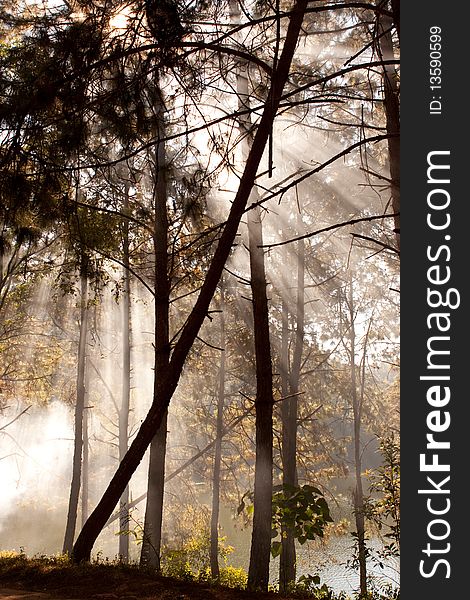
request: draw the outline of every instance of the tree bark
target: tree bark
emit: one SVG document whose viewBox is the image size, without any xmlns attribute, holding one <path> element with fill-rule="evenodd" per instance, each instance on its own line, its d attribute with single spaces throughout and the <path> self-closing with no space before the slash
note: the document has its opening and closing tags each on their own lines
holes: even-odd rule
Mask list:
<svg viewBox="0 0 470 600">
<path fill-rule="evenodd" d="M 398 76 L 394 65 L 386 65 L 383 69 L 384 101 L 387 134 L 389 134 L 388 143 L 389 164 L 391 181 L 391 197 L 393 213 L 398 215 L 394 217 L 395 223 L 395 231 L 398 248 L 400 248 L 400 139 L 400 111 L 398 81 Z M 378 52 L 383 61 L 395 59 L 394 53 L 391 28 L 393 24 L 393 18 L 380 14 L 378 18 Z"/>
<path fill-rule="evenodd" d="M 250 265 L 256 371 L 256 397 L 255 401 L 256 445 L 253 525 L 248 576 L 248 590 L 267 590 L 269 581 L 269 570 L 271 543 L 272 515 L 273 417 L 273 382 L 269 324 L 269 315 L 264 255 L 261 211 L 258 205 L 259 196 L 255 187 L 250 198 L 254 206 L 247 214 L 248 228 Z M 237 92 L 240 110 L 250 109 L 250 94 L 248 82 L 248 62 L 244 61 L 239 63 L 237 70 Z M 249 113 L 239 118 L 239 128 L 242 135 L 242 158 L 246 161 L 253 140 L 251 118 Z M 230 7 L 231 16 L 237 24 L 241 16 L 237 0 L 232 0 Z"/>
<path fill-rule="evenodd" d="M 354 303 L 352 275 L 349 284 L 349 297 L 348 301 L 349 313 L 350 348 L 351 358 L 350 362 L 351 374 L 351 392 L 353 408 L 353 413 L 355 473 L 354 510 L 356 526 L 360 583 L 360 600 L 366 600 L 367 596 L 367 576 L 365 530 L 364 503 L 362 482 L 361 435 L 362 401 L 358 393 L 355 357 L 356 345 Z"/>
<path fill-rule="evenodd" d="M 274 406 L 270 338 L 264 257 L 262 227 L 260 210 L 258 205 L 248 213 L 250 263 L 253 310 L 256 369 L 256 398 L 255 402 L 256 444 L 253 526 L 248 577 L 248 588 L 252 590 L 267 590 L 269 581 L 269 568 L 271 544 L 272 516 L 273 413 Z"/>
<path fill-rule="evenodd" d="M 161 423 L 178 382 L 187 356 L 204 320 L 235 238 L 241 218 L 245 210 L 263 153 L 288 75 L 300 32 L 308 0 L 297 0 L 290 17 L 288 31 L 278 66 L 274 74 L 270 91 L 239 186 L 199 295 L 174 348 L 168 368 L 159 385 L 159 395 L 149 411 L 125 456 L 95 509 L 90 516 L 77 539 L 73 551 L 74 562 L 89 560 L 94 542 L 111 514 L 132 475 L 142 459 L 147 448 Z"/>
<path fill-rule="evenodd" d="M 74 447 L 72 477 L 66 528 L 63 547 L 63 554 L 71 554 L 74 540 L 80 491 L 82 462 L 83 436 L 83 418 L 85 399 L 85 392 L 86 352 L 88 321 L 88 296 L 87 259 L 86 255 L 82 253 L 80 268 L 80 283 L 81 287 L 80 306 L 80 325 L 77 376 L 77 393 L 74 422 Z"/>
<path fill-rule="evenodd" d="M 89 501 L 89 419 L 89 408 L 84 405 L 83 418 L 83 446 L 82 469 L 81 504 L 81 524 L 82 528 L 88 517 Z M 86 369 L 86 380 L 85 403 L 89 402 L 88 401 L 89 377 L 89 369 Z"/>
<path fill-rule="evenodd" d="M 293 396 L 282 403 L 282 437 L 283 483 L 290 486 L 298 486 L 297 469 L 297 429 L 298 397 L 302 354 L 304 341 L 305 263 L 305 240 L 299 240 L 297 255 L 297 287 L 295 343 L 292 364 L 292 369 L 289 376 L 289 393 Z M 292 528 L 283 526 L 281 530 L 282 536 L 280 562 L 280 592 L 286 592 L 290 583 L 295 582 L 296 578 L 296 556 L 294 532 Z M 299 211 L 298 216 L 298 226 L 301 222 L 301 215 Z"/>
<path fill-rule="evenodd" d="M 226 359 L 225 344 L 225 318 L 224 311 L 225 307 L 224 300 L 224 285 L 222 279 L 220 285 L 220 293 L 221 297 L 220 301 L 221 319 L 220 343 L 221 353 L 219 371 L 218 386 L 217 418 L 214 457 L 213 478 L 212 501 L 210 536 L 210 561 L 211 575 L 214 580 L 219 580 L 220 576 L 220 572 L 218 558 L 218 545 L 219 533 L 218 529 L 219 521 L 220 495 L 220 486 L 222 443 L 224 432 L 223 421 L 223 417 L 225 393 L 225 363 Z"/>
<path fill-rule="evenodd" d="M 165 484 L 176 477 L 194 463 L 195 461 L 215 447 L 217 439 L 214 439 L 207 445 L 170 474 L 165 477 Z M 238 417 L 233 420 L 230 425 L 223 428 L 222 434 L 222 438 L 234 429 L 246 416 L 252 412 L 254 407 L 251 407 L 245 411 Z M 146 498 L 147 494 L 145 493 L 128 503 L 130 508 L 132 508 L 138 504 Z M 105 525 L 106 527 L 119 518 L 119 511 L 109 518 Z"/>
<path fill-rule="evenodd" d="M 131 309 L 130 298 L 131 288 L 129 268 L 130 264 L 129 253 L 129 220 L 124 218 L 123 229 L 123 284 L 122 307 L 122 350 L 123 354 L 122 375 L 121 406 L 119 412 L 119 461 L 123 460 L 128 448 L 129 424 L 131 377 Z M 129 536 L 126 532 L 129 528 L 129 485 L 126 486 L 120 500 L 120 520 L 119 555 L 121 561 L 127 563 L 129 558 Z M 129 210 L 129 185 L 126 181 L 123 202 L 123 211 L 126 215 Z"/>
<path fill-rule="evenodd" d="M 281 526 L 281 548 L 279 574 L 279 586 L 281 594 L 287 591 L 289 582 L 295 581 L 295 564 L 296 560 L 294 536 L 291 528 L 283 526 Z M 295 485 L 297 476 L 291 477 L 292 472 L 288 466 L 292 464 L 292 449 L 291 438 L 292 434 L 291 423 L 291 410 L 290 399 L 286 399 L 281 404 L 282 437 L 281 442 L 282 443 L 281 450 L 283 469 L 283 484 Z M 288 303 L 286 299 L 282 300 L 281 363 L 281 393 L 284 398 L 288 397 L 290 392 L 290 381 L 289 336 L 289 329 L 288 325 L 289 317 Z M 294 474 L 295 472 L 295 454 L 294 456 Z"/>
<path fill-rule="evenodd" d="M 391 4 L 394 24 L 397 31 L 398 37 L 400 42 L 400 1 L 402 0 L 391 0 Z"/>
<path fill-rule="evenodd" d="M 165 109 L 157 78 L 155 85 L 159 100 L 159 105 L 155 107 L 156 127 L 156 137 L 157 141 L 154 158 L 154 243 L 155 265 L 155 338 L 154 405 L 160 401 L 163 381 L 168 368 L 170 355 L 169 328 L 169 312 L 170 292 L 168 250 L 168 227 L 166 160 L 165 143 L 158 141 L 165 138 L 164 113 Z M 162 531 L 167 433 L 167 411 L 165 411 L 157 432 L 151 443 L 149 465 L 147 499 L 140 565 L 160 571 L 160 558 Z"/>
</svg>

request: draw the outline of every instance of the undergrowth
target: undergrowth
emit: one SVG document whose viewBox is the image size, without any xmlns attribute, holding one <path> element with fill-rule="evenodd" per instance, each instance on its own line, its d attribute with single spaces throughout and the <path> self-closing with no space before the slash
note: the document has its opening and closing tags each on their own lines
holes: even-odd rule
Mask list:
<svg viewBox="0 0 470 600">
<path fill-rule="evenodd" d="M 158 577 L 152 572 L 140 569 L 137 564 L 126 564 L 118 560 L 111 560 L 97 556 L 92 563 L 75 565 L 67 555 L 37 555 L 29 558 L 24 552 L 0 551 L 0 582 L 15 582 L 35 588 L 52 588 L 56 590 L 64 589 L 68 590 L 84 588 L 88 585 L 97 591 L 97 587 L 105 589 L 126 583 L 159 583 L 159 588 L 169 588 L 172 584 L 166 583 L 172 580 L 193 585 L 200 584 L 242 590 L 246 590 L 247 574 L 243 569 L 227 565 L 220 568 L 220 581 L 214 581 L 211 577 L 210 570 L 206 567 L 194 572 L 183 563 L 178 565 L 181 570 L 175 568 L 170 577 Z M 291 586 L 288 593 L 282 597 L 297 598 L 304 598 L 312 600 L 359 600 L 357 596 L 352 598 L 342 593 L 336 594 L 325 584 L 320 585 L 318 576 L 305 576 Z M 371 584 L 367 600 L 399 600 L 399 591 L 391 589 L 386 590 L 374 588 Z M 271 594 L 277 591 L 275 586 L 270 586 Z M 254 593 L 253 598 L 258 596 Z"/>
</svg>

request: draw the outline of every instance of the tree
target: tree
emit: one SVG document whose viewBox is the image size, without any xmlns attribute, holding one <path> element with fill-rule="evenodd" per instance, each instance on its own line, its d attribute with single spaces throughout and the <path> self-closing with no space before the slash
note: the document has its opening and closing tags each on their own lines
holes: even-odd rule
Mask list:
<svg viewBox="0 0 470 600">
<path fill-rule="evenodd" d="M 267 289 L 263 244 L 261 210 L 258 204 L 259 196 L 255 187 L 250 198 L 254 206 L 247 214 L 248 227 L 250 274 L 250 283 L 252 296 L 256 378 L 255 418 L 256 422 L 256 443 L 255 475 L 253 504 L 254 508 L 248 580 L 248 588 L 267 590 L 269 579 L 269 570 L 271 539 L 272 471 L 273 455 L 273 382 Z M 240 65 L 237 72 L 237 93 L 240 109 L 250 109 L 250 95 L 248 87 L 249 66 L 245 60 Z M 242 156 L 246 159 L 249 155 L 249 149 L 252 142 L 251 130 L 252 126 L 250 114 L 239 118 L 240 132 L 244 139 Z M 233 1 L 230 6 L 231 17 L 238 23 L 240 19 L 240 10 L 237 2 Z"/>
<path fill-rule="evenodd" d="M 311 482 L 325 493 L 332 476 L 346 474 L 347 441 L 352 430 L 353 394 L 348 318 L 330 320 L 335 275 L 344 269 L 345 254 L 355 267 L 364 265 L 350 247 L 392 250 L 386 221 L 380 222 L 389 205 L 382 191 L 389 185 L 386 143 L 389 138 L 379 88 L 383 70 L 395 60 L 380 61 L 377 22 L 390 16 L 385 4 L 312 3 L 303 22 L 304 44 L 288 77 L 280 77 L 279 47 L 292 14 L 286 5 L 244 7 L 247 19 L 228 23 L 228 3 L 146 2 L 132 2 L 122 11 L 118 1 L 88 4 L 81 1 L 43 22 L 28 21 L 24 45 L 20 35 L 15 42 L 23 69 L 6 47 L 2 47 L 0 85 L 8 110 L 0 109 L 4 137 L 0 140 L 4 198 L 13 199 L 15 174 L 28 202 L 24 214 L 30 214 L 36 185 L 54 208 L 54 217 L 30 245 L 30 233 L 23 237 L 21 252 L 44 248 L 78 210 L 98 221 L 101 231 L 81 245 L 76 235 L 74 248 L 101 257 L 124 314 L 120 316 L 107 291 L 103 307 L 89 323 L 113 324 L 109 333 L 97 325 L 89 340 L 98 341 L 92 360 L 122 355 L 123 381 L 111 381 L 107 366 L 89 385 L 92 403 L 110 426 L 113 461 L 121 458 L 116 476 L 78 538 L 76 555 L 87 559 L 106 512 L 120 501 L 121 531 L 128 530 L 129 507 L 147 495 L 130 500 L 130 477 L 150 443 L 166 437 L 165 413 L 178 384 L 170 415 L 170 443 L 166 478 L 163 445 L 152 456 L 150 472 L 155 473 L 148 497 L 142 563 L 148 553 L 158 569 L 163 484 L 185 471 L 178 483 L 199 496 L 202 482 L 213 481 L 212 569 L 216 577 L 220 503 L 235 501 L 261 477 L 295 487 L 277 503 L 288 502 L 280 520 L 281 588 L 295 580 L 295 525 L 286 517 L 291 499 Z M 134 338 L 145 345 L 145 365 L 134 363 L 134 369 L 148 369 L 150 383 L 166 353 L 166 363 L 152 386 L 139 387 L 131 410 L 153 403 L 135 442 L 128 444 L 133 432 L 128 413 L 131 364 L 128 327 L 132 301 Z M 256 362 L 254 348 L 263 330 L 270 339 L 257 363 L 274 361 L 269 383 L 271 414 L 256 402 L 264 436 L 258 436 L 258 456 L 269 451 L 271 467 L 255 469 L 255 424 L 249 413 L 254 394 Z M 47 251 L 18 264 L 7 294 L 7 322 L 14 306 L 27 299 L 25 266 L 46 265 Z M 384 405 L 378 386 L 366 388 L 368 402 L 362 405 L 362 441 L 384 425 L 374 418 L 375 407 Z M 144 300 L 139 283 L 156 299 L 155 348 L 139 334 L 139 317 L 154 320 L 139 307 Z M 244 214 L 248 223 L 254 305 L 258 306 L 256 327 L 247 308 L 248 254 L 236 234 Z M 223 267 L 241 274 L 224 291 L 227 300 L 222 317 L 225 341 L 219 344 L 217 291 Z M 270 538 L 254 534 L 262 548 L 262 567 L 254 566 L 250 586 L 267 586 Z M 247 167 L 227 221 L 228 195 L 240 173 L 234 156 L 244 146 Z M 22 222 L 9 217 L 3 274 Z M 0 342 L 11 365 L 19 346 L 5 335 Z M 296 221 L 290 192 L 295 187 L 302 199 L 302 217 Z M 365 377 L 356 351 L 356 388 L 360 400 Z M 175 423 L 188 434 L 188 447 L 171 437 Z M 268 534 L 269 494 L 265 494 L 261 519 Z M 225 347 L 219 372 L 212 378 L 209 368 L 219 361 L 220 346 Z M 268 178 L 258 171 L 265 144 Z M 76 262 L 71 261 L 69 288 L 76 288 Z M 112 400 L 120 420 L 107 416 L 107 400 Z M 367 285 L 367 269 L 356 275 L 357 286 Z M 128 538 L 120 535 L 120 556 L 127 555 Z M 2 386 L 1 407 L 15 386 Z M 79 182 L 83 197 L 73 198 L 72 181 Z M 267 313 L 266 272 L 273 290 Z M 82 486 L 82 519 L 87 515 L 86 489 Z M 99 482 L 90 461 L 91 490 Z M 156 201 L 156 188 L 165 179 L 166 189 Z M 28 87 L 34 89 L 29 104 L 22 101 Z M 285 248 L 271 252 L 273 236 Z M 356 350 L 362 342 L 360 324 L 356 330 Z M 359 313 L 370 318 L 370 307 L 360 305 Z M 384 253 L 366 264 L 390 260 Z M 159 251 L 166 267 L 156 269 Z M 84 445 L 82 483 L 85 479 L 86 454 Z M 128 277 L 136 284 L 130 298 Z M 348 315 L 347 297 L 339 303 Z M 367 466 L 371 451 L 360 456 Z M 74 360 L 71 342 L 66 360 Z M 290 226 L 297 236 L 286 240 Z M 52 379 L 40 391 L 55 385 Z"/>
<path fill-rule="evenodd" d="M 197 300 L 174 348 L 166 375 L 159 384 L 159 395 L 142 424 L 134 440 L 100 501 L 84 526 L 74 546 L 73 558 L 76 563 L 89 559 L 93 544 L 117 502 L 132 474 L 140 462 L 149 444 L 159 427 L 177 384 L 186 358 L 204 320 L 234 240 L 240 220 L 247 204 L 257 171 L 280 101 L 283 88 L 288 78 L 290 66 L 297 42 L 307 4 L 307 0 L 298 0 L 292 11 L 284 45 L 272 82 L 266 105 L 260 121 L 238 190 Z"/>
<path fill-rule="evenodd" d="M 379 439 L 379 451 L 382 457 L 382 464 L 378 468 L 369 470 L 367 473 L 370 484 L 370 491 L 377 495 L 368 498 L 366 504 L 366 516 L 373 521 L 381 532 L 386 531 L 383 535 L 385 539 L 384 549 L 381 553 L 382 557 L 391 556 L 398 556 L 400 548 L 400 449 L 393 433 Z"/>
<path fill-rule="evenodd" d="M 223 275 L 220 284 L 220 308 L 221 312 L 220 335 L 220 341 L 221 355 L 219 369 L 217 396 L 217 408 L 216 435 L 214 449 L 214 460 L 212 484 L 212 499 L 210 533 L 210 559 L 211 575 L 214 580 L 219 580 L 220 576 L 220 572 L 218 560 L 219 544 L 219 529 L 220 489 L 221 469 L 222 447 L 222 442 L 224 431 L 223 422 L 225 395 L 226 361 L 226 350 L 225 319 L 224 282 Z"/>
<path fill-rule="evenodd" d="M 393 211 L 396 215 L 395 220 L 395 229 L 398 248 L 400 247 L 400 140 L 399 136 L 400 130 L 400 117 L 398 75 L 394 66 L 390 64 L 383 67 L 384 104 L 386 119 L 386 127 L 388 135 L 388 148 L 391 182 L 391 200 Z M 378 56 L 384 61 L 394 60 L 394 50 L 392 36 L 393 20 L 399 33 L 399 3 L 392 2 L 394 19 L 381 13 L 378 14 L 377 24 L 376 43 Z"/>
<path fill-rule="evenodd" d="M 125 218 L 122 226 L 123 260 L 123 286 L 122 309 L 122 353 L 123 357 L 122 372 L 122 399 L 119 414 L 119 460 L 123 459 L 128 447 L 131 380 L 131 280 L 130 270 L 129 221 Z M 129 521 L 129 488 L 127 485 L 120 499 L 120 530 L 123 532 L 127 530 Z M 129 552 L 129 539 L 127 535 L 121 534 L 119 538 L 119 555 L 124 562 L 128 562 Z M 130 185 L 127 180 L 124 187 L 123 204 L 123 214 L 129 213 L 129 191 Z"/>
<path fill-rule="evenodd" d="M 167 193 L 165 144 L 161 140 L 165 137 L 164 116 L 164 103 L 157 81 L 155 85 L 156 99 L 156 144 L 153 168 L 154 172 L 153 184 L 154 188 L 154 232 L 155 280 L 155 338 L 154 403 L 158 402 L 161 395 L 161 387 L 169 366 L 170 350 L 169 327 L 169 312 L 170 292 L 168 246 L 168 234 Z M 149 476 L 141 559 L 141 564 L 160 571 L 160 555 L 166 447 L 167 427 L 167 411 L 165 411 L 150 448 Z"/>
<path fill-rule="evenodd" d="M 72 475 L 69 504 L 63 550 L 63 554 L 70 554 L 73 546 L 77 516 L 82 468 L 83 432 L 83 423 L 86 391 L 85 387 L 86 367 L 86 354 L 88 323 L 88 268 L 89 260 L 87 254 L 83 251 L 80 261 L 80 329 L 77 366 L 77 382 L 76 386 L 77 394 L 75 408 L 74 435 L 74 449 Z"/>
<path fill-rule="evenodd" d="M 287 373 L 288 387 L 284 382 L 283 389 L 283 395 L 287 397 L 283 402 L 281 407 L 282 419 L 282 445 L 283 485 L 293 487 L 298 486 L 297 467 L 297 441 L 298 395 L 300 391 L 300 375 L 304 342 L 305 284 L 305 240 L 299 240 L 297 256 L 297 294 L 295 314 L 295 339 L 292 363 L 292 370 L 289 369 L 287 342 L 287 324 L 283 323 L 283 361 L 287 361 L 283 366 L 283 380 Z M 282 533 L 282 547 L 280 557 L 280 590 L 285 592 L 290 584 L 296 580 L 296 554 L 293 528 L 284 526 Z M 298 209 L 297 224 L 301 222 L 300 205 Z M 283 314 L 283 319 L 288 321 L 288 315 Z"/>
<path fill-rule="evenodd" d="M 360 588 L 361 598 L 367 598 L 367 568 L 366 561 L 367 555 L 365 539 L 364 498 L 362 479 L 362 463 L 361 432 L 362 410 L 364 395 L 364 377 L 362 380 L 363 385 L 361 389 L 362 393 L 358 389 L 356 360 L 356 340 L 355 323 L 356 315 L 353 294 L 353 284 L 351 275 L 349 283 L 349 295 L 347 303 L 349 314 L 348 326 L 349 330 L 350 346 L 349 350 L 350 354 L 351 382 L 351 397 L 353 412 L 355 481 L 356 485 L 354 493 L 354 513 L 355 517 L 358 549 L 358 557 L 360 576 Z M 364 356 L 366 352 L 367 344 L 364 341 Z"/>
<path fill-rule="evenodd" d="M 269 566 L 271 542 L 272 467 L 273 455 L 273 382 L 269 327 L 268 307 L 266 287 L 267 287 L 262 246 L 263 241 L 260 209 L 251 210 L 248 217 L 250 262 L 256 368 L 256 449 L 253 526 L 248 583 L 248 588 L 267 590 L 269 579 Z"/>
</svg>

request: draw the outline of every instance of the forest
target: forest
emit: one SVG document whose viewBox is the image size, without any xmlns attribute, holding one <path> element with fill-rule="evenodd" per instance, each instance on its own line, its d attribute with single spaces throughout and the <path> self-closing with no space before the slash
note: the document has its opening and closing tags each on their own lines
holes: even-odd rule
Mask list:
<svg viewBox="0 0 470 600">
<path fill-rule="evenodd" d="M 398 0 L 3 0 L 0 13 L 0 585 L 12 564 L 47 569 L 106 567 L 157 577 L 162 586 L 205 585 L 210 589 L 234 588 L 248 593 L 339 600 L 389 600 L 399 598 L 400 506 L 399 393 L 400 130 L 399 73 L 400 10 Z M 210 598 L 187 593 L 148 598 Z"/>
</svg>

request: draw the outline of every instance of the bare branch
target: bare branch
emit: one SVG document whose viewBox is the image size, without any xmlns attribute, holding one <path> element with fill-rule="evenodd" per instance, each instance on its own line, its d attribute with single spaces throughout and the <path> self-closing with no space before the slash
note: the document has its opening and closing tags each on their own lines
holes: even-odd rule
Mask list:
<svg viewBox="0 0 470 600">
<path fill-rule="evenodd" d="M 315 236 L 322 233 L 340 228 L 350 225 L 352 225 L 363 222 L 369 222 L 375 220 L 387 218 L 394 218 L 398 214 L 383 214 L 381 215 L 376 215 L 355 219 L 350 220 L 345 222 L 339 223 L 317 230 L 313 232 L 302 235 L 285 241 L 272 244 L 265 244 L 259 247 L 266 248 L 271 248 L 280 246 L 288 244 L 300 240 Z"/>
<path fill-rule="evenodd" d="M 0 431 L 2 431 L 12 424 L 16 421 L 31 408 L 31 405 L 27 407 L 17 415 L 9 422 L 1 427 L 0 426 Z"/>
</svg>

